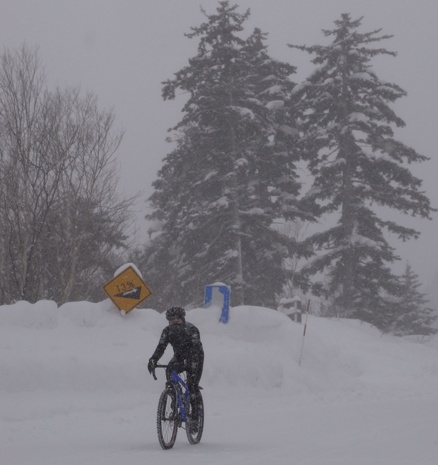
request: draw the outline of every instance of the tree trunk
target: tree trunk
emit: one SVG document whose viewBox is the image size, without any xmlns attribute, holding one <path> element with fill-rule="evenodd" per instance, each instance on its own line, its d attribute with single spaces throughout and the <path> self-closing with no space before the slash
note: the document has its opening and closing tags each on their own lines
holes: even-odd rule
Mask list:
<svg viewBox="0 0 438 465">
<path fill-rule="evenodd" d="M 339 157 L 345 161 L 342 183 L 342 200 L 341 223 L 343 227 L 343 240 L 348 241 L 352 237 L 355 227 L 355 208 L 353 200 L 353 183 L 352 179 L 354 169 L 353 164 L 354 150 L 355 152 L 354 141 L 349 133 L 341 135 L 339 145 Z M 354 300 L 354 250 L 352 245 L 345 247 L 342 259 L 344 263 L 344 273 L 342 279 L 342 295 L 341 302 L 343 315 L 347 315 L 353 310 Z M 343 67 L 342 72 L 342 77 L 343 81 L 342 88 L 342 102 L 340 106 L 340 120 L 345 121 L 348 117 L 350 110 L 347 83 L 347 78 L 343 56 L 341 55 L 340 65 Z"/>
<path fill-rule="evenodd" d="M 244 285 L 243 262 L 242 251 L 241 230 L 242 228 L 239 210 L 238 181 L 236 172 L 234 170 L 231 180 L 232 204 L 232 211 L 233 227 L 235 234 L 236 243 L 235 245 L 237 253 L 236 262 L 236 278 L 235 276 L 236 287 L 233 291 L 233 299 L 237 305 L 244 305 Z M 237 151 L 235 140 L 235 133 L 233 128 L 231 126 L 231 149 L 234 161 L 237 159 L 236 153 Z"/>
</svg>

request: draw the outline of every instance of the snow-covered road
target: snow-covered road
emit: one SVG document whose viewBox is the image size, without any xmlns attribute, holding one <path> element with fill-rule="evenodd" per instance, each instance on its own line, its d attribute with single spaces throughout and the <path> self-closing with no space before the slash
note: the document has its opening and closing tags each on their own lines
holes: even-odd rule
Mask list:
<svg viewBox="0 0 438 465">
<path fill-rule="evenodd" d="M 150 310 L 128 315 L 123 319 L 103 303 L 50 310 L 31 307 L 41 315 L 30 320 L 29 310 L 0 307 L 0 365 L 1 465 L 118 465 L 122 464 L 237 465 L 436 465 L 438 453 L 438 342 L 433 338 L 423 342 L 380 335 L 374 328 L 353 321 L 335 321 L 310 317 L 301 366 L 297 364 L 302 338 L 302 327 L 271 310 L 254 307 L 233 308 L 228 328 L 218 323 L 216 316 L 203 309 L 190 311 L 187 317 L 201 328 L 207 356 L 203 381 L 206 410 L 206 424 L 201 445 L 189 445 L 184 431 L 180 429 L 174 449 L 163 452 L 158 443 L 155 425 L 156 408 L 163 380 L 155 382 L 146 372 L 146 361 L 156 343 L 165 318 Z"/>
</svg>

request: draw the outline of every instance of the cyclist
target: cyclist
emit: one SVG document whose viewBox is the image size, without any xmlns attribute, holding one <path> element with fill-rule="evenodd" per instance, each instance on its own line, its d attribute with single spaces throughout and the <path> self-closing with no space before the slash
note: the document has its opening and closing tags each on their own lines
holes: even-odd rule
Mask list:
<svg viewBox="0 0 438 465">
<path fill-rule="evenodd" d="M 166 371 L 166 376 L 169 381 L 171 371 L 174 370 L 180 373 L 186 370 L 188 387 L 191 394 L 192 416 L 194 420 L 191 425 L 196 429 L 196 419 L 197 413 L 196 408 L 200 390 L 199 383 L 202 375 L 204 359 L 203 345 L 200 339 L 200 333 L 197 327 L 191 323 L 185 321 L 185 317 L 186 313 L 184 308 L 180 307 L 171 307 L 166 312 L 166 319 L 170 322 L 163 330 L 160 339 L 156 348 L 148 363 L 149 374 L 153 372 L 158 361 L 164 353 L 168 343 L 173 347 L 174 355 L 168 364 Z"/>
</svg>

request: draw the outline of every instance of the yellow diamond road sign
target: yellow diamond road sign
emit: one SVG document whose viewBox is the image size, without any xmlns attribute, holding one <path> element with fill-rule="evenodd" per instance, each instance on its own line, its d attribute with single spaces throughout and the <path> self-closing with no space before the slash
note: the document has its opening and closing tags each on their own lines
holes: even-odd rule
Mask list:
<svg viewBox="0 0 438 465">
<path fill-rule="evenodd" d="M 137 306 L 151 294 L 151 292 L 147 286 L 136 272 L 133 267 L 128 267 L 106 284 L 103 287 L 104 290 L 118 308 L 126 313 L 130 311 Z"/>
</svg>

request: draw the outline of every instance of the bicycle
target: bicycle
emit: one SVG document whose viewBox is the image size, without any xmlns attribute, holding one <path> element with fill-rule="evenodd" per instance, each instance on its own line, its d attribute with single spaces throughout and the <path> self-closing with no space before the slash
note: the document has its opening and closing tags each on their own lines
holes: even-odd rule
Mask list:
<svg viewBox="0 0 438 465">
<path fill-rule="evenodd" d="M 170 449 L 175 444 L 178 428 L 182 428 L 186 430 L 187 437 L 190 444 L 198 444 L 202 437 L 204 425 L 204 406 L 201 392 L 199 392 L 196 408 L 196 418 L 192 417 L 192 406 L 190 400 L 190 393 L 186 381 L 174 370 L 172 370 L 169 381 L 166 382 L 166 386 L 159 399 L 157 413 L 157 430 L 159 442 L 163 449 Z M 167 368 L 167 365 L 156 365 L 155 368 Z M 152 372 L 154 379 L 157 380 L 154 369 Z"/>
</svg>

